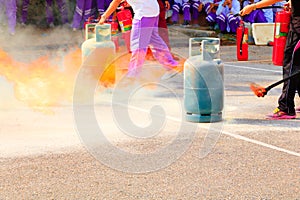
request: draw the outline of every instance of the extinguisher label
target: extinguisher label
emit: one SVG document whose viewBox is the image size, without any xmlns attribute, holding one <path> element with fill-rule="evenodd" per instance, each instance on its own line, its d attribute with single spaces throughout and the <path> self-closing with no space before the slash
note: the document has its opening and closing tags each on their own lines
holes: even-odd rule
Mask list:
<svg viewBox="0 0 300 200">
<path fill-rule="evenodd" d="M 243 38 L 243 42 L 241 43 L 245 44 L 248 43 L 248 34 L 244 34 Z"/>
<path fill-rule="evenodd" d="M 275 28 L 275 37 L 278 38 L 280 37 L 280 25 L 281 27 L 280 23 L 276 23 Z"/>
</svg>

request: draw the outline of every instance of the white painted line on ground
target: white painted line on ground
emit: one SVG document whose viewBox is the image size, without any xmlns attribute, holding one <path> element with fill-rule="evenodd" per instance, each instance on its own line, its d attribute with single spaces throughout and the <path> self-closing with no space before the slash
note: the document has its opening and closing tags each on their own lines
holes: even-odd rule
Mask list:
<svg viewBox="0 0 300 200">
<path fill-rule="evenodd" d="M 300 153 L 299 153 L 292 151 L 279 147 L 269 144 L 256 140 L 248 138 L 247 137 L 232 133 L 226 131 L 222 131 L 222 134 L 224 134 L 228 136 L 234 137 L 234 138 L 248 142 L 262 146 L 278 151 L 279 151 L 292 155 L 300 157 Z"/>
<path fill-rule="evenodd" d="M 253 70 L 262 71 L 271 72 L 278 73 L 282 74 L 282 71 L 273 70 L 265 69 L 250 67 L 244 66 L 234 65 L 226 63 L 223 64 L 226 66 L 238 68 L 245 69 L 249 69 Z"/>
<path fill-rule="evenodd" d="M 282 152 L 295 156 L 300 157 L 300 153 L 292 151 L 279 147 L 269 144 L 256 140 L 248 138 L 247 137 L 232 133 L 225 131 L 217 130 L 213 130 L 216 131 L 220 131 L 221 133 L 222 134 L 241 140 L 258 145 L 274 150 Z M 133 106 L 121 104 L 118 104 L 122 106 L 127 106 L 128 108 L 143 112 L 150 113 L 149 110 L 148 110 Z M 167 116 L 165 117 L 168 119 L 177 122 L 181 122 L 182 124 L 182 120 L 175 117 Z M 210 128 L 203 125 L 199 123 L 198 126 L 199 127 L 203 129 L 209 130 Z"/>
</svg>

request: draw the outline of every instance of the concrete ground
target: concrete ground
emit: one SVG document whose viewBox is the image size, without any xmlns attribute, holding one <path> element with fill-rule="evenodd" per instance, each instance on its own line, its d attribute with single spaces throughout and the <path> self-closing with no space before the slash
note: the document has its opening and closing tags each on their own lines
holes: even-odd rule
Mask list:
<svg viewBox="0 0 300 200">
<path fill-rule="evenodd" d="M 146 61 L 144 69 L 145 79 L 141 82 L 146 86 L 137 91 L 131 98 L 128 104 L 120 99 L 129 90 L 120 86 L 121 90 L 105 89 L 97 90 L 92 103 L 87 101 L 74 106 L 67 101 L 51 107 L 51 112 L 33 109 L 24 98 L 16 98 L 16 86 L 23 82 L 22 73 L 27 75 L 26 70 L 35 70 L 35 68 L 16 68 L 14 73 L 22 72 L 19 79 L 0 68 L 0 89 L 1 93 L 0 122 L 0 199 L 300 199 L 300 125 L 299 116 L 294 120 L 266 120 L 265 115 L 269 113 L 276 107 L 277 99 L 280 94 L 280 86 L 272 89 L 265 98 L 255 97 L 248 87 L 252 81 L 265 86 L 281 79 L 281 67 L 272 65 L 271 59 L 272 47 L 250 45 L 249 50 L 249 61 L 236 62 L 236 46 L 221 46 L 221 58 L 224 64 L 224 73 L 225 99 L 222 121 L 217 123 L 189 123 L 184 120 L 185 111 L 182 105 L 183 95 L 183 76 L 179 75 L 167 81 L 161 81 L 157 75 L 163 74 L 159 65 L 152 61 Z M 55 58 L 61 59 L 68 53 L 69 49 L 80 45 L 83 37 L 81 32 L 75 32 L 59 27 L 52 30 L 36 30 L 32 27 L 26 27 L 13 37 L 4 35 L 0 37 L 0 48 L 16 61 L 18 65 L 7 61 L 7 55 L 0 53 L 0 66 L 17 66 L 32 62 L 41 57 L 47 55 L 56 62 Z M 188 55 L 188 40 L 191 35 L 177 27 L 170 31 L 172 51 L 185 59 Z M 198 36 L 210 36 L 209 32 L 193 32 Z M 84 95 L 93 90 L 84 84 Z M 296 97 L 296 105 L 300 105 L 299 97 Z M 66 89 L 70 82 L 62 84 Z M 77 85 L 82 86 L 81 82 L 77 80 Z M 124 114 L 124 108 L 130 110 Z M 157 105 L 164 109 L 163 113 Z M 58 67 L 58 72 L 64 71 Z M 66 96 L 61 91 L 60 96 Z"/>
</svg>

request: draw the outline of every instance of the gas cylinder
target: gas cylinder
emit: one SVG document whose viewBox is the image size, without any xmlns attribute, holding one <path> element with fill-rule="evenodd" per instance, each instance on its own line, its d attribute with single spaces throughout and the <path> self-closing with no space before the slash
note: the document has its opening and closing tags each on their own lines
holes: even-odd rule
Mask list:
<svg viewBox="0 0 300 200">
<path fill-rule="evenodd" d="M 85 40 L 87 40 L 95 37 L 95 27 L 99 21 L 101 19 L 94 19 L 93 17 L 89 17 L 87 21 L 84 23 L 85 35 Z M 111 30 L 112 40 L 115 44 L 116 50 L 117 52 L 119 48 L 119 39 L 118 34 L 117 36 L 119 30 L 119 26 L 115 15 L 113 15 L 112 19 L 109 19 L 108 18 L 107 23 L 111 24 Z"/>
<path fill-rule="evenodd" d="M 243 21 L 240 21 L 240 25 L 237 29 L 236 34 L 237 40 L 236 38 L 237 52 L 236 50 L 237 56 L 237 60 L 240 61 L 247 61 L 248 59 L 248 29 Z"/>
<path fill-rule="evenodd" d="M 223 66 L 220 59 L 220 55 L 219 51 L 220 47 L 220 42 L 219 38 L 190 38 L 189 43 L 189 57 L 184 64 L 184 105 L 186 113 L 185 114 L 186 120 L 192 122 L 216 122 L 222 120 L 222 113 L 224 102 L 223 70 Z M 196 48 L 192 47 L 196 45 Z"/>
<path fill-rule="evenodd" d="M 101 25 L 95 25 L 95 38 L 88 39 L 83 43 L 81 48 L 82 50 L 82 65 L 84 70 L 87 70 L 87 73 L 94 78 L 99 79 L 101 83 L 108 84 L 113 84 L 115 80 L 115 68 L 111 64 L 115 57 L 116 52 L 114 42 L 111 41 L 111 24 L 105 24 Z"/>
<path fill-rule="evenodd" d="M 274 34 L 273 52 L 272 56 L 272 60 L 274 65 L 282 66 L 283 64 L 284 52 L 287 36 L 289 30 L 289 26 L 291 14 L 290 11 L 283 10 L 276 13 L 275 21 Z"/>
</svg>

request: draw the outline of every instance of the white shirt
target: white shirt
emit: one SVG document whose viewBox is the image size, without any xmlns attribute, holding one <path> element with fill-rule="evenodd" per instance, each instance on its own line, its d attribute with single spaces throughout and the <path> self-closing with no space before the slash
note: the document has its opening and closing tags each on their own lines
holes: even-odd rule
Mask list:
<svg viewBox="0 0 300 200">
<path fill-rule="evenodd" d="M 159 5 L 157 1 L 158 0 L 127 0 L 127 1 L 131 6 L 134 12 L 134 18 L 139 20 L 143 17 L 155 17 L 159 15 Z"/>
</svg>

